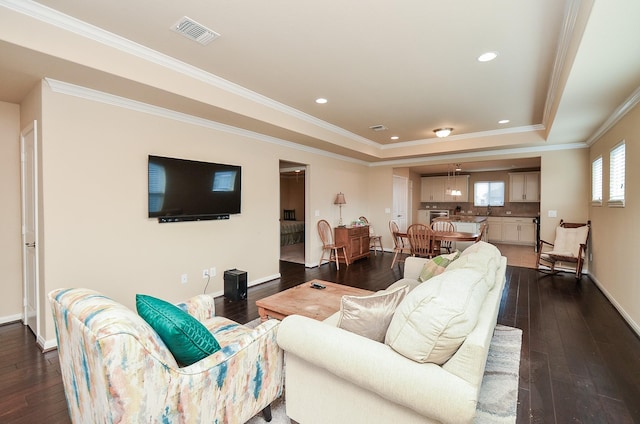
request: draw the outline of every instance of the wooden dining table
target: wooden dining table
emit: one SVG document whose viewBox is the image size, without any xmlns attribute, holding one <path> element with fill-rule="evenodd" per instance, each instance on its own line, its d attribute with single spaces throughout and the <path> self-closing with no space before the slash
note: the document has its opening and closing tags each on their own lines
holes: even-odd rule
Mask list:
<svg viewBox="0 0 640 424">
<path fill-rule="evenodd" d="M 439 245 L 437 246 L 433 246 L 432 251 L 440 251 L 439 247 L 440 241 L 475 241 L 480 235 L 480 233 L 463 232 L 451 231 L 432 231 L 433 235 L 433 241 Z M 407 232 L 399 232 L 396 234 L 404 239 L 408 239 Z"/>
</svg>

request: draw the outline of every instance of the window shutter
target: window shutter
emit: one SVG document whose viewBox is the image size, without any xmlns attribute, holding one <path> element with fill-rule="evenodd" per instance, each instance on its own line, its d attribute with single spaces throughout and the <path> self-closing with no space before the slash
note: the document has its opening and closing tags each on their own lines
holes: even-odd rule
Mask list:
<svg viewBox="0 0 640 424">
<path fill-rule="evenodd" d="M 601 155 L 592 162 L 592 203 L 597 204 L 602 204 L 602 196 L 603 186 L 602 188 L 603 178 L 602 180 L 603 166 L 602 164 L 603 160 Z"/>
<path fill-rule="evenodd" d="M 610 187 L 609 206 L 624 206 L 625 198 L 625 143 L 623 141 L 611 150 L 610 155 Z"/>
</svg>

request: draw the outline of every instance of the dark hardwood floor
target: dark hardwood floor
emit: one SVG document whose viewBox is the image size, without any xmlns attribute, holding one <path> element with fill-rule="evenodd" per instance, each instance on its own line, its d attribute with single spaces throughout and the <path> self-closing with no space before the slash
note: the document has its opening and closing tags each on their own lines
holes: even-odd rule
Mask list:
<svg viewBox="0 0 640 424">
<path fill-rule="evenodd" d="M 577 283 L 571 274 L 541 277 L 534 269 L 508 266 L 507 280 L 498 320 L 502 324 L 521 328 L 523 332 L 518 413 L 517 423 L 640 423 L 640 340 L 589 278 L 585 276 Z M 59 369 L 57 351 L 41 354 L 36 346 L 33 334 L 19 322 L 0 326 L 0 423 L 69 423 Z M 281 278 L 249 289 L 247 301 L 230 301 L 222 297 L 216 299 L 216 314 L 244 323 L 258 317 L 256 300 L 311 279 L 317 278 L 372 290 L 382 289 L 401 277 L 401 264 L 390 270 L 392 255 L 378 255 L 337 270 L 333 264 L 326 264 L 319 268 L 305 269 L 303 265 L 280 262 Z"/>
</svg>

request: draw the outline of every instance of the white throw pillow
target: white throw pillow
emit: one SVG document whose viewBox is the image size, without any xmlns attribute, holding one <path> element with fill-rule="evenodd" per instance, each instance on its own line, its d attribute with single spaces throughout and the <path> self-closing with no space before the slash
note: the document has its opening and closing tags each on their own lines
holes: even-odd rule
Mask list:
<svg viewBox="0 0 640 424">
<path fill-rule="evenodd" d="M 488 292 L 488 286 L 482 273 L 471 269 L 453 269 L 430 279 L 429 283 L 420 285 L 410 292 L 398 307 L 392 319 L 386 334 L 385 343 L 399 353 L 408 358 L 421 363 L 430 362 L 442 365 L 453 355 L 476 325 L 479 312 Z"/>
<path fill-rule="evenodd" d="M 379 342 L 383 342 L 390 322 L 397 307 L 409 291 L 409 286 L 405 285 L 400 287 L 397 287 L 390 291 L 385 290 L 368 296 L 343 296 L 341 300 L 340 313 L 338 321 L 338 327 Z"/>
<path fill-rule="evenodd" d="M 589 226 L 581 226 L 583 227 L 572 228 L 556 227 L 556 238 L 554 242 L 553 252 L 560 255 L 567 256 L 571 256 L 577 258 L 579 254 L 580 244 L 586 243 L 589 230 Z"/>
</svg>

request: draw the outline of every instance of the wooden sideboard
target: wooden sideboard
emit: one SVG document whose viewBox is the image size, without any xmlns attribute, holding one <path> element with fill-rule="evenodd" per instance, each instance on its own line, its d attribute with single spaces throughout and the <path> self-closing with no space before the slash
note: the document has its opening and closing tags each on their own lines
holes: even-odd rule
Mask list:
<svg viewBox="0 0 640 424">
<path fill-rule="evenodd" d="M 334 233 L 335 243 L 339 245 L 341 244 L 345 244 L 349 261 L 349 263 L 364 257 L 369 258 L 370 254 L 370 249 L 369 226 L 358 226 L 356 227 L 347 226 L 343 227 L 336 227 Z M 345 262 L 343 257 L 339 257 L 340 262 Z"/>
</svg>

